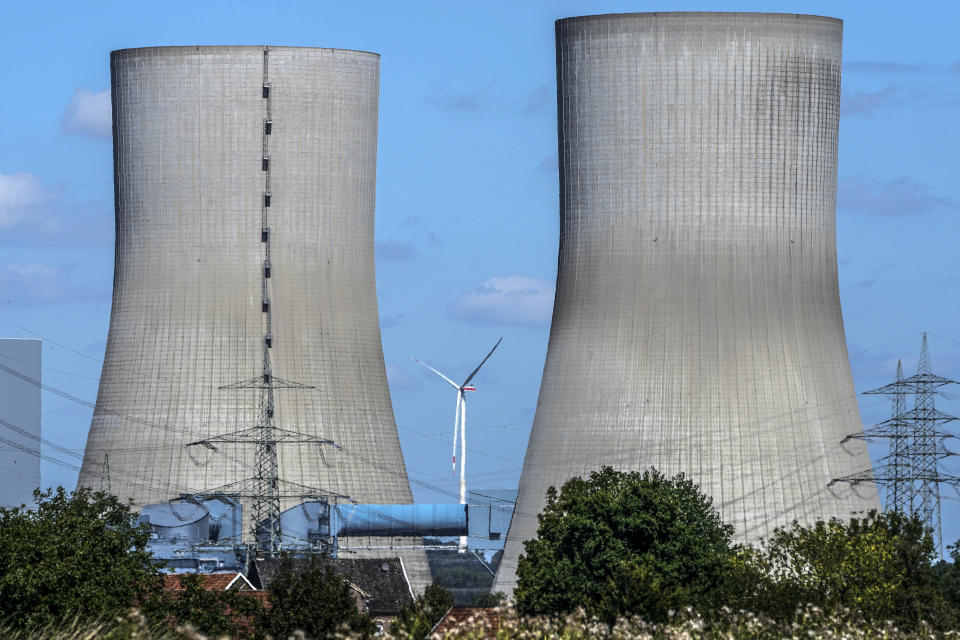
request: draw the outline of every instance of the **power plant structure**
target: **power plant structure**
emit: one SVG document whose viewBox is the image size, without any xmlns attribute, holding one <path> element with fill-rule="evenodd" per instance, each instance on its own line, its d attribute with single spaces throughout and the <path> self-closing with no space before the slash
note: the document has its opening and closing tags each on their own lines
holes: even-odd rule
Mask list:
<svg viewBox="0 0 960 640">
<path fill-rule="evenodd" d="M 49 444 L 41 435 L 41 407 L 42 341 L 35 339 L 0 338 L 0 481 L 0 507 L 10 508 L 33 504 L 33 491 L 41 487 L 41 444 Z"/>
<path fill-rule="evenodd" d="M 735 13 L 647 13 L 570 18 L 556 22 L 560 201 L 560 241 L 555 306 L 538 404 L 520 481 L 519 494 L 494 590 L 512 592 L 523 541 L 534 538 L 547 489 L 606 465 L 626 471 L 655 467 L 669 476 L 682 471 L 701 485 L 742 542 L 756 542 L 782 525 L 856 513 L 879 507 L 876 485 L 827 484 L 871 466 L 863 440 L 841 440 L 862 429 L 846 349 L 838 286 L 835 221 L 842 21 L 819 16 Z"/>
<path fill-rule="evenodd" d="M 236 500 L 244 506 L 245 526 L 259 551 L 277 552 L 283 538 L 279 513 L 312 498 L 392 505 L 413 502 L 387 387 L 378 318 L 374 270 L 374 214 L 380 56 L 372 53 L 318 48 L 189 46 L 118 50 L 111 53 L 116 222 L 116 250 L 113 305 L 100 387 L 78 484 L 97 489 L 109 477 L 109 490 L 139 507 L 185 496 Z M 341 542 L 362 554 L 404 555 L 412 583 L 422 585 L 428 578 L 424 553 L 388 551 L 411 539 L 364 537 Z"/>
</svg>

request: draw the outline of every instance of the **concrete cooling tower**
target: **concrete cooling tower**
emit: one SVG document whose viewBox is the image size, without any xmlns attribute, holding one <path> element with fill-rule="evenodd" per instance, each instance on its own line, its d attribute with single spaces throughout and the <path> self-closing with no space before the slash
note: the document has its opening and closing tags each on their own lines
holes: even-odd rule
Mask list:
<svg viewBox="0 0 960 640">
<path fill-rule="evenodd" d="M 388 391 L 379 330 L 374 271 L 374 214 L 380 56 L 370 53 L 328 49 L 273 47 L 165 47 L 114 51 L 111 56 L 116 215 L 116 251 L 113 304 L 102 377 L 78 484 L 98 488 L 107 475 L 111 491 L 139 506 L 243 482 L 255 475 L 255 445 L 220 441 L 215 449 L 185 445 L 254 427 L 269 409 L 277 428 L 335 442 L 340 448 L 306 443 L 278 444 L 276 454 L 279 476 L 286 486 L 317 488 L 364 503 L 408 503 L 412 500 Z M 270 409 L 263 407 L 260 380 L 266 369 L 279 382 Z M 303 500 L 283 498 L 283 510 Z"/>
<path fill-rule="evenodd" d="M 605 465 L 628 471 L 655 467 L 671 475 L 682 471 L 699 483 L 743 541 L 754 542 L 794 519 L 805 522 L 879 507 L 875 487 L 826 486 L 830 480 L 871 466 L 862 442 L 840 446 L 844 436 L 862 430 L 846 349 L 838 287 L 835 222 L 842 21 L 825 17 L 775 14 L 654 13 L 573 18 L 556 22 L 560 196 L 560 245 L 554 314 L 539 400 L 520 482 L 519 495 L 495 589 L 512 592 L 523 541 L 534 537 L 547 488 Z"/>
</svg>

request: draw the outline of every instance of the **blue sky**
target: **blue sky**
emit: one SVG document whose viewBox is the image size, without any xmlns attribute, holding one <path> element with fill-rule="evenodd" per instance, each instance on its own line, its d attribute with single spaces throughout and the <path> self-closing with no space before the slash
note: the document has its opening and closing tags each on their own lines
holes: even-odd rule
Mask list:
<svg viewBox="0 0 960 640">
<path fill-rule="evenodd" d="M 558 234 L 554 42 L 553 20 L 567 16 L 612 12 L 680 10 L 783 11 L 837 16 L 845 21 L 838 225 L 841 288 L 848 345 L 858 392 L 888 382 L 901 356 L 909 373 L 915 369 L 922 330 L 929 331 L 936 371 L 960 379 L 960 301 L 955 294 L 960 278 L 955 246 L 959 231 L 960 53 L 955 31 L 960 9 L 955 3 L 728 2 L 648 3 L 562 1 L 461 3 L 181 2 L 8 3 L 3 9 L 4 34 L 0 46 L 5 61 L 0 122 L 0 336 L 44 336 L 44 382 L 93 402 L 109 318 L 113 251 L 112 156 L 109 121 L 109 50 L 126 47 L 199 44 L 261 44 L 334 47 L 375 51 L 382 55 L 377 207 L 377 276 L 384 349 L 398 426 L 416 498 L 425 501 L 450 499 L 429 487 L 456 490 L 449 469 L 453 391 L 407 359 L 415 355 L 458 377 L 466 375 L 501 334 L 504 343 L 475 381 L 481 391 L 471 396 L 469 478 L 473 489 L 515 487 L 535 407 L 548 336 Z M 90 409 L 49 393 L 44 395 L 44 436 L 80 453 L 89 427 Z M 945 540 L 960 538 L 960 502 L 944 500 Z M 866 424 L 885 418 L 889 407 L 882 398 L 866 397 L 860 403 Z M 73 485 L 76 473 L 47 462 L 43 483 Z M 960 414 L 960 401 L 943 397 L 939 407 Z"/>
</svg>

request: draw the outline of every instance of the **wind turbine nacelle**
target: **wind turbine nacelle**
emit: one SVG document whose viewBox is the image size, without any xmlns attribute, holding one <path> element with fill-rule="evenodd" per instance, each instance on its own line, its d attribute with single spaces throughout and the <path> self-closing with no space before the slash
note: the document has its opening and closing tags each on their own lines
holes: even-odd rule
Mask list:
<svg viewBox="0 0 960 640">
<path fill-rule="evenodd" d="M 465 386 L 461 388 L 462 391 L 467 392 L 476 391 L 476 387 L 472 386 Z"/>
</svg>

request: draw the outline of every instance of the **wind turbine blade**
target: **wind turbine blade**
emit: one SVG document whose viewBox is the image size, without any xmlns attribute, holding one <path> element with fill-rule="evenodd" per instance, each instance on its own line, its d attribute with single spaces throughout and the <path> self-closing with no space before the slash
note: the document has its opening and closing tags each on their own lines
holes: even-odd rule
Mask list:
<svg viewBox="0 0 960 640">
<path fill-rule="evenodd" d="M 461 408 L 463 392 L 458 389 L 457 394 L 457 402 L 455 418 L 455 428 L 453 436 L 452 470 L 452 475 L 455 475 L 456 465 L 456 451 L 459 426 L 461 418 Z"/>
<path fill-rule="evenodd" d="M 430 370 L 442 378 L 454 387 L 454 388 L 459 390 L 460 387 L 449 378 L 434 368 L 427 364 L 415 358 L 411 357 L 412 360 Z"/>
<path fill-rule="evenodd" d="M 502 341 L 503 338 L 501 337 L 486 356 L 481 362 L 465 380 L 461 387 L 467 385 L 473 378 L 480 369 L 491 356 L 496 349 Z"/>
</svg>

